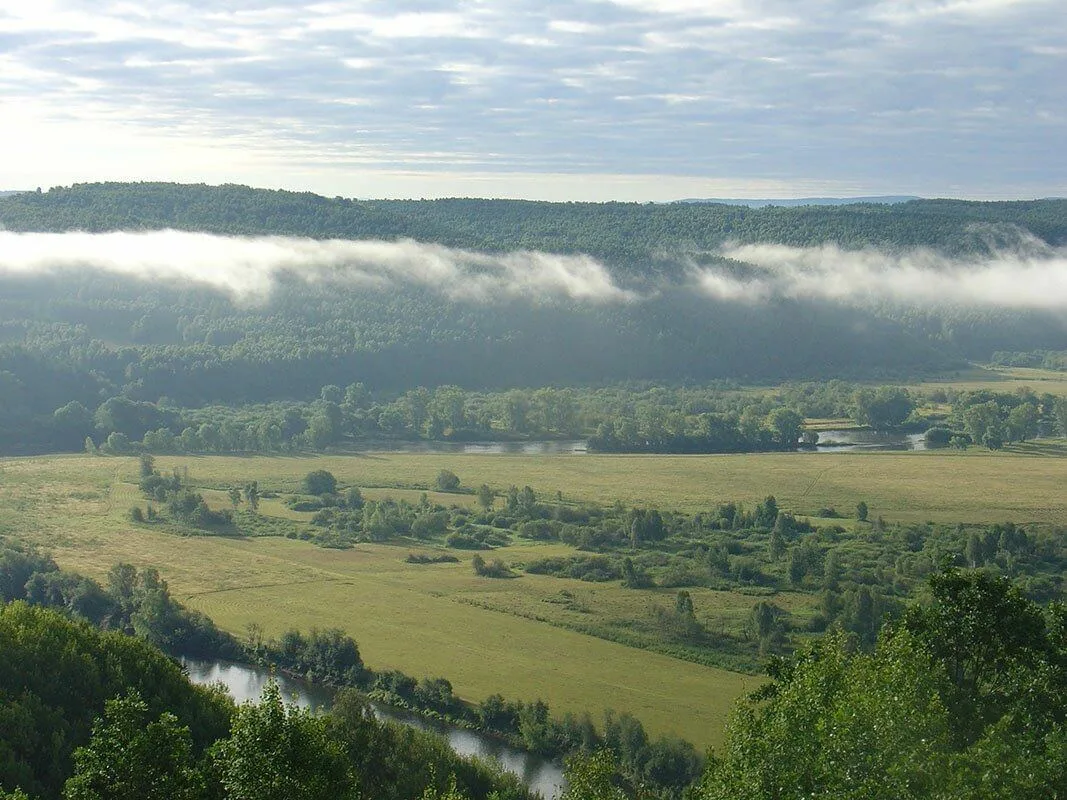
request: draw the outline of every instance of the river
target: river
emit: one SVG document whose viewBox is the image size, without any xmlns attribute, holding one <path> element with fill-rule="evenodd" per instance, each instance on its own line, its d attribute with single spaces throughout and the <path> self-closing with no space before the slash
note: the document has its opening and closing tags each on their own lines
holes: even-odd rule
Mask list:
<svg viewBox="0 0 1067 800">
<path fill-rule="evenodd" d="M 444 737 L 458 754 L 495 760 L 506 770 L 516 775 L 531 789 L 549 800 L 555 800 L 562 791 L 564 781 L 561 769 L 553 763 L 533 754 L 512 748 L 481 733 L 449 725 L 375 703 L 372 708 L 378 717 L 436 733 Z M 182 662 L 192 682 L 199 684 L 222 683 L 236 701 L 258 700 L 270 676 L 266 671 L 259 668 L 229 662 L 196 660 L 183 658 Z M 284 696 L 293 699 L 299 706 L 314 709 L 328 709 L 332 703 L 335 689 L 280 675 L 275 677 Z"/>
<path fill-rule="evenodd" d="M 480 454 L 487 455 L 584 455 L 589 453 L 586 440 L 557 440 L 514 442 L 461 442 L 384 440 L 364 442 L 357 445 L 358 450 L 369 452 Z M 869 451 L 905 451 L 926 449 L 924 435 L 874 431 L 863 429 L 839 429 L 819 431 L 820 443 L 815 450 L 823 453 Z"/>
<path fill-rule="evenodd" d="M 891 451 L 907 451 L 927 449 L 924 433 L 883 432 L 864 429 L 844 429 L 819 431 L 819 443 L 815 449 L 820 452 Z"/>
</svg>

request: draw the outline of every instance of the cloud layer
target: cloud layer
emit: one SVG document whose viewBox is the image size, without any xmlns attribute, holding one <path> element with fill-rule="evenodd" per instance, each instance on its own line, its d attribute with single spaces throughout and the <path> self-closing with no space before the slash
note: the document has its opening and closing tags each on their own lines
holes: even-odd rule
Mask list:
<svg viewBox="0 0 1067 800">
<path fill-rule="evenodd" d="M 978 260 L 953 259 L 921 248 L 894 254 L 874 250 L 846 251 L 834 245 L 806 248 L 772 245 L 751 245 L 728 247 L 722 252 L 726 257 L 756 266 L 760 271 L 750 280 L 740 280 L 713 270 L 694 270 L 695 282 L 706 295 L 721 299 L 761 302 L 776 297 L 823 300 L 852 305 L 881 301 L 921 307 L 948 305 L 1067 311 L 1067 249 L 1052 248 L 1029 238 L 1015 247 Z"/>
<path fill-rule="evenodd" d="M 0 233 L 0 274 L 31 275 L 77 270 L 98 270 L 150 280 L 194 282 L 217 288 L 246 303 L 266 300 L 278 280 L 287 275 L 308 282 L 378 290 L 414 286 L 434 291 L 447 299 L 483 303 L 520 298 L 533 302 L 558 298 L 591 303 L 631 303 L 657 296 L 667 283 L 639 294 L 620 285 L 605 266 L 589 256 L 520 251 L 501 254 L 478 253 L 408 240 L 388 241 L 319 240 L 293 237 L 234 237 L 174 231 L 91 233 Z M 888 302 L 907 306 L 932 307 L 948 305 L 1067 311 L 1067 248 L 1054 248 L 1020 233 L 984 258 L 954 259 L 924 248 L 892 253 L 875 250 L 844 250 L 834 245 L 806 248 L 772 245 L 726 246 L 718 255 L 752 266 L 750 274 L 689 266 L 682 287 L 717 300 L 758 304 L 781 298 L 824 301 L 851 306 Z"/>
<path fill-rule="evenodd" d="M 92 269 L 141 278 L 197 282 L 226 291 L 239 300 L 265 299 L 283 272 L 311 282 L 333 281 L 350 286 L 384 289 L 398 284 L 427 287 L 449 298 L 482 302 L 515 297 L 535 300 L 558 297 L 590 302 L 626 302 L 635 296 L 615 285 L 606 269 L 592 258 L 520 251 L 499 255 L 488 255 L 406 240 L 396 242 L 374 241 L 319 240 L 290 237 L 230 237 L 174 231 L 138 233 L 0 233 L 0 273 L 35 274 L 66 270 Z"/>
<path fill-rule="evenodd" d="M 1067 137 L 1067 19 L 1060 0 L 504 0 L 178 0 L 162 4 L 139 0 L 39 0 L 0 6 L 0 144 L 11 158 L 4 170 L 15 188 L 108 177 L 226 181 L 291 186 L 354 196 L 397 194 L 551 194 L 551 184 L 570 197 L 600 196 L 605 192 L 643 197 L 743 194 L 889 193 L 1004 196 L 1067 193 L 1067 161 L 1053 157 Z"/>
</svg>

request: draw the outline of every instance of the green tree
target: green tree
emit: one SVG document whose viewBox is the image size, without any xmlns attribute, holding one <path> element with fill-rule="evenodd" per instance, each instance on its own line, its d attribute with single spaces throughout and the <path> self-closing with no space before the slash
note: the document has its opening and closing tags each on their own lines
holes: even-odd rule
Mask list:
<svg viewBox="0 0 1067 800">
<path fill-rule="evenodd" d="M 277 684 L 272 682 L 265 688 L 259 703 L 247 703 L 239 707 L 233 717 L 230 737 L 217 743 L 212 752 L 214 767 L 228 800 L 290 800 L 296 798 L 345 800 L 359 798 L 358 777 L 351 773 L 343 746 L 329 735 L 325 718 L 313 716 L 310 712 L 284 704 Z"/>
<path fill-rule="evenodd" d="M 335 494 L 337 489 L 337 481 L 334 475 L 328 471 L 320 469 L 312 471 L 305 476 L 302 482 L 302 491 L 307 494 L 319 496 L 330 494 Z"/>
<path fill-rule="evenodd" d="M 869 509 L 867 503 L 864 501 L 859 501 L 856 506 L 856 519 L 859 521 L 864 522 L 868 520 Z"/>
<path fill-rule="evenodd" d="M 793 409 L 787 408 L 776 408 L 768 415 L 766 423 L 771 432 L 775 442 L 783 449 L 795 449 L 799 438 L 803 421 L 803 417 Z"/>
<path fill-rule="evenodd" d="M 558 800 L 627 800 L 628 795 L 623 787 L 623 782 L 619 774 L 620 768 L 616 756 L 611 750 L 602 749 L 589 754 L 578 754 L 567 759 L 565 773 L 566 787 Z"/>
<path fill-rule="evenodd" d="M 710 758 L 697 796 L 703 800 L 798 800 L 815 796 L 883 800 L 929 797 L 942 782 L 946 767 L 942 754 L 949 736 L 949 719 L 938 697 L 938 676 L 907 634 L 892 638 L 876 656 L 853 652 L 844 634 L 832 633 L 773 671 L 773 682 L 754 698 L 743 701 L 728 724 L 725 746 Z"/>
<path fill-rule="evenodd" d="M 107 701 L 103 718 L 96 722 L 89 743 L 74 752 L 75 772 L 64 785 L 63 798 L 70 800 L 196 800 L 204 795 L 205 780 L 194 761 L 192 740 L 189 727 L 180 726 L 174 714 L 165 712 L 155 721 L 151 720 L 146 703 L 134 692 L 124 697 Z"/>
<path fill-rule="evenodd" d="M 445 492 L 454 492 L 458 490 L 460 486 L 460 478 L 454 472 L 442 468 L 439 472 L 435 480 L 435 485 L 438 491 Z"/>
<path fill-rule="evenodd" d="M 244 490 L 244 494 L 245 500 L 248 505 L 250 511 L 254 514 L 258 512 L 260 497 L 257 480 L 246 483 Z"/>
<path fill-rule="evenodd" d="M 915 402 L 906 389 L 898 387 L 885 386 L 875 389 L 863 388 L 856 391 L 853 397 L 852 418 L 860 424 L 867 425 L 877 430 L 891 429 L 902 425 L 915 408 Z"/>
<path fill-rule="evenodd" d="M 1027 401 L 1009 410 L 1006 426 L 1010 441 L 1025 441 L 1032 438 L 1036 435 L 1039 416 L 1037 406 L 1033 403 Z"/>
<path fill-rule="evenodd" d="M 495 499 L 495 495 L 492 489 L 486 484 L 482 484 L 477 491 L 477 501 L 482 508 L 487 511 L 491 510 L 494 504 Z"/>
<path fill-rule="evenodd" d="M 1067 437 L 1067 398 L 1058 398 L 1053 405 L 1053 414 L 1055 418 L 1057 427 L 1062 436 Z"/>
</svg>

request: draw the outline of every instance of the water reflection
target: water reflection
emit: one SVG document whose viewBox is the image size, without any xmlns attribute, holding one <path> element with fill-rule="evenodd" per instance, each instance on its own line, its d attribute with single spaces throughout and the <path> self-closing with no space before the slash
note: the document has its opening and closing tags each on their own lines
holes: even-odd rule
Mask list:
<svg viewBox="0 0 1067 800">
<path fill-rule="evenodd" d="M 531 441 L 523 442 L 452 442 L 430 441 L 393 441 L 364 442 L 358 449 L 365 452 L 431 453 L 499 455 L 517 454 L 522 455 L 584 455 L 589 453 L 586 440 Z M 820 444 L 815 448 L 819 452 L 850 452 L 868 450 L 896 451 L 926 450 L 924 435 L 920 433 L 881 432 L 869 430 L 837 429 L 819 432 Z"/>
<path fill-rule="evenodd" d="M 562 771 L 553 763 L 532 754 L 517 750 L 487 736 L 377 704 L 372 704 L 376 716 L 436 733 L 445 738 L 458 754 L 495 760 L 506 770 L 520 777 L 530 789 L 551 800 L 558 797 L 563 787 Z M 266 671 L 250 666 L 220 661 L 205 661 L 182 658 L 182 663 L 192 681 L 199 684 L 222 683 L 236 701 L 258 700 L 270 677 Z M 302 707 L 314 710 L 329 709 L 336 693 L 333 689 L 280 675 L 275 677 L 283 695 Z"/>
<path fill-rule="evenodd" d="M 417 441 L 406 441 L 386 440 L 361 443 L 356 447 L 360 452 L 437 453 L 478 454 L 559 455 L 583 455 L 588 453 L 587 440 L 559 440 L 508 442 L 481 442 Z"/>
<path fill-rule="evenodd" d="M 915 451 L 927 449 L 924 434 L 916 433 L 883 432 L 868 430 L 849 430 L 827 430 L 819 432 L 819 443 L 815 449 L 819 452 L 850 452 L 866 450 L 895 451 Z"/>
</svg>

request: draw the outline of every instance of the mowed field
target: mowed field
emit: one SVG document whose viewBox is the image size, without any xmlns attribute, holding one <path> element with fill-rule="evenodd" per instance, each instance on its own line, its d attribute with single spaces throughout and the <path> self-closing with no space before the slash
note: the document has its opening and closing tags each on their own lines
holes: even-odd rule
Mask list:
<svg viewBox="0 0 1067 800">
<path fill-rule="evenodd" d="M 634 713 L 655 734 L 674 733 L 703 746 L 719 742 L 725 717 L 737 696 L 758 684 L 757 678 L 705 667 L 576 632 L 588 620 L 608 620 L 673 602 L 673 592 L 636 592 L 609 585 L 530 575 L 513 580 L 489 580 L 473 576 L 468 553 L 458 552 L 459 564 L 413 565 L 402 562 L 410 546 L 364 545 L 343 552 L 283 538 L 184 537 L 129 523 L 126 512 L 141 500 L 136 485 L 137 459 L 78 456 L 0 460 L 0 533 L 19 535 L 49 548 L 62 566 L 101 578 L 118 560 L 159 567 L 176 596 L 238 635 L 253 621 L 274 635 L 288 628 L 340 627 L 357 639 L 366 662 L 375 669 L 399 668 L 412 675 L 447 676 L 460 696 L 477 701 L 491 693 L 547 700 L 556 712 L 612 709 Z M 532 486 L 540 495 L 573 501 L 610 502 L 699 510 L 730 500 L 752 504 L 773 493 L 783 509 L 806 515 L 828 505 L 847 512 L 862 498 L 875 516 L 904 521 L 1058 523 L 1067 520 L 1066 467 L 1062 445 L 1054 442 L 1003 452 L 770 454 L 726 456 L 538 456 L 375 453 L 307 458 L 167 457 L 156 460 L 162 470 L 183 466 L 213 504 L 224 505 L 224 488 L 257 479 L 262 491 L 296 491 L 303 476 L 313 469 L 330 469 L 344 486 L 360 486 L 368 497 L 394 496 L 416 499 L 442 469 L 453 469 L 466 486 Z M 753 597 L 693 589 L 694 603 L 705 622 L 728 621 L 752 607 Z M 570 551 L 560 544 L 516 544 L 498 553 L 510 563 Z M 260 513 L 304 519 L 275 500 L 266 500 Z M 807 599 L 784 593 L 774 602 L 800 610 Z M 431 494 L 434 501 L 469 503 L 473 497 Z"/>
</svg>

